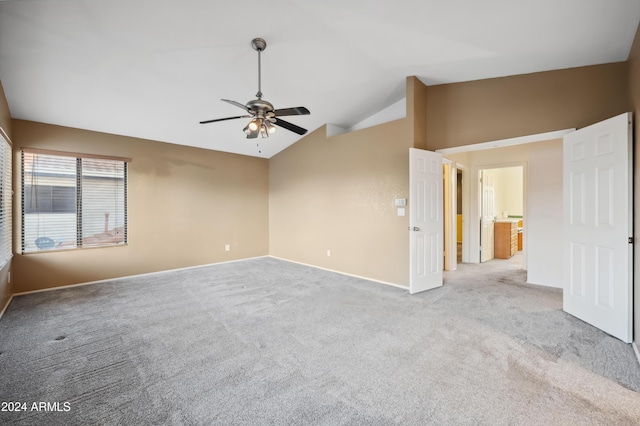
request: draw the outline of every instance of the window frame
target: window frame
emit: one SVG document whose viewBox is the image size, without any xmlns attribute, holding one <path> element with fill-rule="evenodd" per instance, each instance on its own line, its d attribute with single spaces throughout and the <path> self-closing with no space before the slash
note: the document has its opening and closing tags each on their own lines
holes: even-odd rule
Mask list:
<svg viewBox="0 0 640 426">
<path fill-rule="evenodd" d="M 13 239 L 14 235 L 13 218 L 13 198 L 14 194 L 13 187 L 13 162 L 14 154 L 12 141 L 2 127 L 0 127 L 0 143 L 6 143 L 6 146 L 1 148 L 5 151 L 6 156 L 0 159 L 2 162 L 2 173 L 0 173 L 0 215 L 2 218 L 0 225 L 0 270 L 10 264 L 13 257 L 14 251 Z M 3 255 L 5 250 L 7 251 L 6 256 Z M 5 181 L 5 176 L 8 181 Z"/>
<path fill-rule="evenodd" d="M 29 148 L 20 148 L 19 156 L 20 170 L 20 200 L 19 204 L 20 234 L 19 250 L 17 252 L 27 255 L 56 252 L 105 248 L 128 246 L 128 186 L 129 164 L 132 160 L 130 158 L 61 151 Z M 64 157 L 70 157 L 75 159 L 80 171 L 83 159 L 93 159 L 114 161 L 123 163 L 124 170 L 123 171 L 123 216 L 124 224 L 123 235 L 124 241 L 120 243 L 116 243 L 96 245 L 83 245 L 83 237 L 80 231 L 81 227 L 76 229 L 76 246 L 60 248 L 29 250 L 24 250 L 25 222 L 24 201 L 22 198 L 24 194 L 25 176 L 23 165 L 24 165 L 24 153 Z M 76 191 L 77 197 L 76 202 L 77 208 L 74 212 L 76 215 L 76 221 L 82 221 L 82 179 L 76 175 Z"/>
</svg>

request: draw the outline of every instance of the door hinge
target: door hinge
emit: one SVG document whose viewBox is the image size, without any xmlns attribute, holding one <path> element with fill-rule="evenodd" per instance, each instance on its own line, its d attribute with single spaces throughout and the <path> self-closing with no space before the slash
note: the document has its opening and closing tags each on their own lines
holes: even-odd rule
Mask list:
<svg viewBox="0 0 640 426">
<path fill-rule="evenodd" d="M 634 242 L 634 238 L 633 237 L 629 237 L 628 239 L 628 243 L 631 244 L 635 243 Z"/>
</svg>

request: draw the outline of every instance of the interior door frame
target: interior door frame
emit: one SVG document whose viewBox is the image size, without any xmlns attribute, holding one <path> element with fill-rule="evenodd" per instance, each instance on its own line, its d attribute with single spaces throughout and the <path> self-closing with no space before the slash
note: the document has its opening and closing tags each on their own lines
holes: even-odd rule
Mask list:
<svg viewBox="0 0 640 426">
<path fill-rule="evenodd" d="M 518 161 L 512 162 L 496 163 L 485 165 L 471 167 L 471 176 L 479 176 L 482 170 L 507 168 L 521 166 L 523 171 L 523 248 L 522 252 L 523 260 L 522 269 L 527 270 L 527 220 L 526 220 L 528 208 L 528 174 L 526 161 Z M 480 226 L 467 226 L 466 231 L 470 234 L 464 235 L 465 228 L 463 226 L 463 248 L 465 239 L 469 241 L 469 263 L 480 263 Z M 470 191 L 468 201 L 470 222 L 479 224 L 481 216 L 481 208 L 480 203 L 481 191 L 480 186 L 475 184 L 475 178 L 473 183 L 469 185 Z"/>
<path fill-rule="evenodd" d="M 470 217 L 469 199 L 470 189 L 469 191 L 470 173 L 468 167 L 458 163 L 456 163 L 456 169 L 462 172 L 462 183 L 461 187 L 462 191 L 461 197 L 462 205 L 462 260 L 461 258 L 462 263 L 470 263 L 469 222 L 468 218 Z"/>
<path fill-rule="evenodd" d="M 471 218 L 477 216 L 478 212 L 476 199 L 475 213 L 471 207 L 474 199 L 472 192 L 472 178 L 477 172 L 478 167 L 469 168 L 458 166 L 463 172 L 463 263 L 479 263 L 479 250 L 472 250 L 473 242 L 479 249 L 479 235 L 476 234 L 475 242 L 472 241 Z M 445 156 L 449 154 L 467 153 L 497 148 L 506 148 L 506 147 L 538 142 L 543 142 L 556 139 L 562 139 L 563 136 L 576 130 L 576 128 L 565 129 L 503 139 L 439 149 L 435 151 L 441 153 Z M 523 268 L 527 269 L 526 240 L 526 232 L 523 235 Z M 527 214 L 528 190 L 528 182 L 524 188 L 523 196 L 525 201 L 523 208 L 523 216 Z M 529 173 L 525 170 L 523 179 L 527 179 Z M 526 216 L 523 225 L 526 230 Z"/>
<path fill-rule="evenodd" d="M 457 253 L 456 228 L 456 223 L 457 201 L 456 197 L 457 191 L 456 185 L 457 181 L 457 170 L 456 165 L 453 161 L 443 158 L 443 187 L 444 227 L 444 271 L 452 271 L 457 269 Z"/>
</svg>

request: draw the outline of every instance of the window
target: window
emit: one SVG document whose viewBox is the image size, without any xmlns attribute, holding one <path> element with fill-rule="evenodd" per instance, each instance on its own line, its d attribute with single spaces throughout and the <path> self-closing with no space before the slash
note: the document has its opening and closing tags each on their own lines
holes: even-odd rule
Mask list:
<svg viewBox="0 0 640 426">
<path fill-rule="evenodd" d="M 56 153 L 33 150 L 24 150 L 21 154 L 22 180 L 22 252 L 122 245 L 127 243 L 127 159 L 101 158 L 76 154 Z"/>
<path fill-rule="evenodd" d="M 76 187 L 67 186 L 37 185 L 38 186 L 25 185 L 24 189 L 25 205 L 25 213 L 29 214 L 36 213 L 75 213 L 76 205 Z"/>
<path fill-rule="evenodd" d="M 4 134 L 0 129 L 0 268 L 2 268 L 8 263 L 12 256 L 12 198 L 13 194 L 12 187 L 12 148 Z"/>
</svg>

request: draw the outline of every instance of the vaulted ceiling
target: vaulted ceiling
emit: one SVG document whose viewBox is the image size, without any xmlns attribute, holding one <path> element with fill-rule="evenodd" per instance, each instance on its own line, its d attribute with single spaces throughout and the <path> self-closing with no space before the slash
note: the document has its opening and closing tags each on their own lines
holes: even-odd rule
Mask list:
<svg viewBox="0 0 640 426">
<path fill-rule="evenodd" d="M 219 100 L 225 98 L 244 103 L 254 98 L 257 91 L 257 54 L 249 44 L 254 37 L 263 37 L 268 45 L 262 56 L 262 93 L 276 108 L 307 106 L 312 115 L 286 118 L 291 122 L 312 131 L 326 123 L 350 127 L 403 98 L 405 77 L 413 74 L 428 85 L 464 81 L 626 60 L 640 19 L 640 0 L 396 0 L 309 1 L 303 0 L 242 1 L 200 0 L 0 0 L 0 75 L 13 117 L 17 118 L 268 158 L 299 140 L 300 136 L 282 129 L 267 139 L 246 139 L 243 130 L 246 119 L 202 125 L 198 121 L 244 114 L 239 108 Z"/>
</svg>

